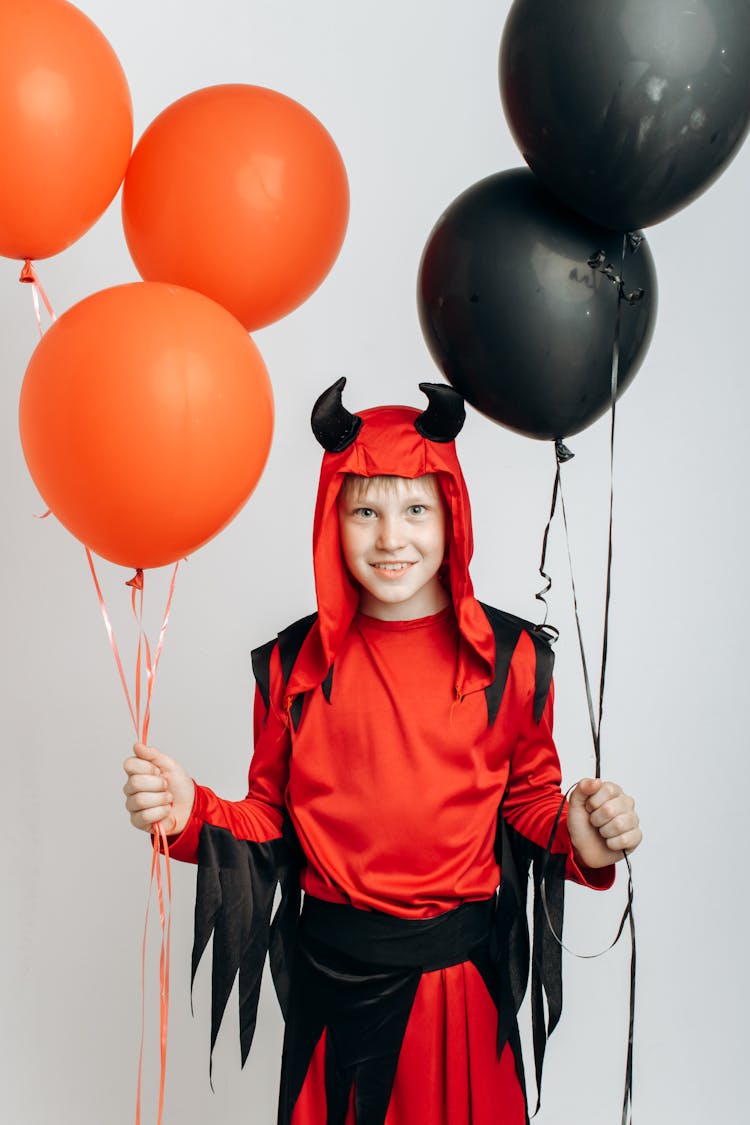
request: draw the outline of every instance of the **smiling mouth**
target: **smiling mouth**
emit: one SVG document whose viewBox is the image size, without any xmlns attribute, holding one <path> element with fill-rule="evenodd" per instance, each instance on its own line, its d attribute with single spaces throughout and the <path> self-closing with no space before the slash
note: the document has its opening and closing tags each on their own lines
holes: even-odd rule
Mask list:
<svg viewBox="0 0 750 1125">
<path fill-rule="evenodd" d="M 377 563 L 371 564 L 374 569 L 383 575 L 392 576 L 396 576 L 405 573 L 415 563 L 409 562 L 391 562 L 387 563 Z"/>
</svg>

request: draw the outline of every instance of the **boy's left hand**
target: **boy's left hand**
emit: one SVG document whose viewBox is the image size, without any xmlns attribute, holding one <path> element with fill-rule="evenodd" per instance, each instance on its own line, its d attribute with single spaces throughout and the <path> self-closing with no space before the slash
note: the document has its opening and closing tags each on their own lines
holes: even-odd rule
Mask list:
<svg viewBox="0 0 750 1125">
<path fill-rule="evenodd" d="M 577 858 L 581 864 L 591 868 L 600 868 L 622 859 L 625 851 L 631 853 L 641 843 L 642 835 L 633 798 L 625 794 L 619 785 L 599 779 L 587 778 L 578 782 L 570 797 L 567 822 L 571 842 Z"/>
</svg>

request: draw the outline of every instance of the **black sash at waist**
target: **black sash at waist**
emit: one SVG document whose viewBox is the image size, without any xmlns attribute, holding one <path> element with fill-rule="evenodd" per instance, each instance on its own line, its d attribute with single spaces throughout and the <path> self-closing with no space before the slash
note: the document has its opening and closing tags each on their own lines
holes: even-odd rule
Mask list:
<svg viewBox="0 0 750 1125">
<path fill-rule="evenodd" d="M 448 967 L 471 959 L 478 949 L 487 947 L 494 914 L 495 898 L 463 904 L 451 911 L 427 919 L 407 919 L 376 911 L 363 910 L 344 904 L 330 903 L 306 895 L 302 912 L 300 938 L 303 946 L 311 940 L 361 962 L 374 966 L 396 968 L 418 968 L 425 972 Z"/>
</svg>

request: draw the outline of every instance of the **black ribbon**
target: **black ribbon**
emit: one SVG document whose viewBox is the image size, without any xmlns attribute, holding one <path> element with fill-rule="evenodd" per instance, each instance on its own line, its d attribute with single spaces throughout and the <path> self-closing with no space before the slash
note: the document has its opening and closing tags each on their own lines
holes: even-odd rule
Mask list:
<svg viewBox="0 0 750 1125">
<path fill-rule="evenodd" d="M 614 938 L 604 949 L 593 953 L 580 953 L 570 948 L 563 942 L 561 928 L 555 926 L 556 903 L 551 910 L 548 898 L 546 880 L 546 871 L 561 814 L 573 785 L 564 796 L 559 807 L 541 863 L 541 878 L 539 888 L 539 895 L 548 929 L 560 948 L 579 959 L 595 959 L 609 952 L 618 943 L 628 921 L 631 944 L 631 955 L 629 975 L 629 1011 L 628 1034 L 624 1092 L 621 1121 L 621 1125 L 632 1124 L 633 1051 L 634 1033 L 636 977 L 636 944 L 633 905 L 634 893 L 632 868 L 627 852 L 623 853 L 628 872 L 627 897 L 625 906 Z"/>
<path fill-rule="evenodd" d="M 541 602 L 544 607 L 544 616 L 537 628 L 547 631 L 548 629 L 552 632 L 551 643 L 559 638 L 559 631 L 553 626 L 548 626 L 547 622 L 549 609 L 546 597 L 552 586 L 552 578 L 545 570 L 549 536 L 557 505 L 557 501 L 561 482 L 560 471 L 560 462 L 558 458 L 556 465 L 556 471 L 553 484 L 550 511 L 543 535 L 541 555 L 538 571 L 545 585 L 535 594 L 535 600 Z"/>
<path fill-rule="evenodd" d="M 601 778 L 601 732 L 603 716 L 608 648 L 613 552 L 614 466 L 616 408 L 619 370 L 621 309 L 623 300 L 632 306 L 643 297 L 643 290 L 626 291 L 622 275 L 627 252 L 636 253 L 642 241 L 642 235 L 632 232 L 623 235 L 619 272 L 611 263 L 607 263 L 604 251 L 599 250 L 588 259 L 589 268 L 598 270 L 616 286 L 618 294 L 613 332 L 610 395 L 610 472 L 608 538 L 605 597 L 598 702 L 598 709 L 595 713 L 580 617 L 560 467 L 574 455 L 558 440 L 555 444 L 556 466 L 550 514 L 544 531 L 540 572 L 546 582 L 545 588 L 535 596 L 545 604 L 545 626 L 547 605 L 545 597 L 553 583 L 544 570 L 549 533 L 559 495 L 569 566 L 575 619 L 595 757 L 595 777 Z M 628 855 L 624 853 L 628 874 L 627 902 L 614 939 L 606 949 L 594 954 L 577 954 L 562 943 L 562 935 L 556 932 L 551 920 L 547 900 L 544 873 L 541 880 L 540 897 L 548 926 L 559 946 L 575 956 L 587 959 L 598 957 L 609 951 L 619 941 L 628 920 L 631 944 L 629 1016 L 625 1085 L 622 1110 L 621 1125 L 632 1125 L 633 1049 L 635 1009 L 636 953 L 632 869 Z M 562 801 L 553 825 L 542 865 L 543 872 L 550 857 L 560 817 L 568 794 Z"/>
</svg>

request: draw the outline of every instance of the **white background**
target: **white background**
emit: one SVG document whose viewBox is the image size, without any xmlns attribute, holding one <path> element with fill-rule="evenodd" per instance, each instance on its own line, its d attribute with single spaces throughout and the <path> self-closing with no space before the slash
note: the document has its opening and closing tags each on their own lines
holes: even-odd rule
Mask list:
<svg viewBox="0 0 750 1125">
<path fill-rule="evenodd" d="M 277 424 L 271 459 L 254 497 L 235 522 L 182 568 L 156 692 L 152 739 L 224 796 L 242 796 L 250 743 L 250 649 L 314 606 L 308 544 L 319 452 L 308 429 L 308 409 L 320 390 L 345 373 L 352 409 L 391 401 L 419 403 L 418 381 L 440 378 L 425 349 L 416 318 L 415 281 L 419 256 L 435 219 L 460 191 L 490 172 L 521 164 L 498 102 L 496 58 L 507 3 L 373 0 L 130 0 L 86 0 L 83 7 L 114 45 L 131 84 L 137 137 L 160 110 L 189 90 L 220 82 L 261 83 L 295 97 L 322 119 L 341 149 L 350 177 L 352 204 L 347 241 L 330 277 L 305 306 L 256 336 L 275 385 Z M 749 152 L 746 148 L 707 195 L 648 234 L 660 284 L 659 320 L 649 355 L 618 411 L 614 587 L 603 763 L 638 799 L 647 839 L 634 861 L 639 948 L 635 1084 L 638 1125 L 742 1120 L 747 1001 L 745 855 L 748 779 L 745 704 L 747 418 L 750 405 L 746 361 Z M 129 721 L 82 549 L 55 521 L 33 518 L 44 509 L 23 463 L 17 432 L 17 393 L 37 336 L 29 290 L 17 283 L 19 263 L 0 260 L 2 567 L 2 845 L 3 887 L 0 1089 L 7 1122 L 123 1125 L 132 1121 L 140 1013 L 140 951 L 149 859 L 147 840 L 131 830 L 122 805 L 120 764 L 132 743 Z M 201 972 L 190 1018 L 188 976 L 194 872 L 183 867 L 174 872 L 173 993 L 166 1122 L 270 1125 L 274 1120 L 281 1026 L 271 989 L 265 989 L 253 1060 L 239 1072 L 232 1005 L 214 1063 L 215 1095 L 208 1090 L 208 974 Z M 513 435 L 471 411 L 459 446 L 474 503 L 477 549 L 473 575 L 480 597 L 534 618 L 537 568 L 553 473 L 552 447 Z M 602 1125 L 619 1123 L 627 1012 L 627 942 L 593 963 L 566 959 L 566 1010 L 549 1052 L 541 1125 Z M 596 670 L 602 613 L 608 477 L 606 419 L 570 442 L 577 456 L 564 472 L 587 643 Z M 593 770 L 560 527 L 553 533 L 551 617 L 563 630 L 557 653 L 557 734 L 567 783 Z M 37 268 L 58 314 L 97 289 L 135 279 L 120 227 L 119 200 L 78 244 Z M 607 896 L 570 893 L 566 935 L 579 949 L 601 948 L 612 936 L 625 894 L 622 877 Z M 103 563 L 100 570 L 128 668 L 133 664 L 124 571 Z M 149 963 L 145 1121 L 155 1121 L 156 975 Z M 157 632 L 166 586 L 164 571 L 147 574 L 147 614 Z M 133 458 L 149 457 L 133 435 Z"/>
</svg>

